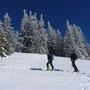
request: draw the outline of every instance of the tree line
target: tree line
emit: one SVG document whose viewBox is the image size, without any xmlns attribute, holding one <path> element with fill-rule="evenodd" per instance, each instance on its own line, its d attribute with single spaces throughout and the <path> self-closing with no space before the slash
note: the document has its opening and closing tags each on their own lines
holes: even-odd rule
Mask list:
<svg viewBox="0 0 90 90">
<path fill-rule="evenodd" d="M 46 29 L 45 27 L 45 23 L 43 19 L 43 15 L 41 13 L 39 21 L 37 18 L 37 13 L 32 14 L 31 10 L 29 14 L 29 16 L 26 11 L 27 10 L 23 10 L 24 14 L 21 22 L 21 26 L 19 30 L 16 33 L 11 25 L 11 19 L 7 12 L 4 16 L 4 21 L 3 23 L 0 19 L 0 56 L 10 55 L 15 52 L 30 53 L 34 53 L 45 54 L 49 52 L 57 56 L 69 57 L 70 55 L 70 51 L 74 50 L 78 57 L 79 58 L 85 59 L 89 59 L 90 57 L 90 46 L 87 42 L 83 33 L 80 27 L 74 24 L 72 25 L 70 25 L 68 20 L 67 19 L 66 24 L 67 28 L 66 33 L 64 37 L 63 38 L 59 29 L 55 30 L 51 25 L 49 21 L 48 20 L 48 25 Z"/>
</svg>

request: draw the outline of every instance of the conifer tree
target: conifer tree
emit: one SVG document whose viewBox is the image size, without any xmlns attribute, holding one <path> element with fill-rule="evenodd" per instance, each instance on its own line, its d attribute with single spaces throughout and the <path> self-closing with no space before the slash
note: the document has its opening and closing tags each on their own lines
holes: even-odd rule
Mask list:
<svg viewBox="0 0 90 90">
<path fill-rule="evenodd" d="M 21 52 L 29 52 L 27 50 L 27 48 L 28 50 L 27 45 L 29 46 L 28 39 L 27 39 L 29 35 L 30 31 L 29 32 L 30 27 L 30 23 L 29 16 L 27 14 L 26 10 L 22 11 L 24 12 L 24 15 L 21 23 L 21 27 L 19 33 L 19 38 L 18 42 L 19 40 L 18 44 L 19 42 L 18 47 L 18 51 Z"/>
<path fill-rule="evenodd" d="M 83 34 L 81 29 L 79 28 L 81 27 L 79 27 L 74 24 L 72 25 L 74 26 L 70 25 L 69 26 L 69 21 L 67 21 L 67 30 L 64 40 L 64 48 L 65 54 L 66 56 L 70 56 L 70 51 L 74 50 L 77 55 L 79 58 L 88 59 L 89 57 L 87 50 L 87 43 L 85 38 Z"/>
<path fill-rule="evenodd" d="M 20 39 L 19 40 L 21 44 L 20 46 L 21 48 L 21 52 L 32 53 L 46 53 L 47 51 L 47 47 L 46 40 L 47 42 L 46 35 L 46 30 L 44 28 L 44 22 L 41 14 L 40 22 L 38 19 L 37 21 L 37 15 L 36 17 L 37 13 L 36 12 L 33 16 L 31 10 L 29 16 L 27 14 L 25 9 L 24 12 L 24 16 L 22 20 L 22 24 L 19 36 Z"/>
<path fill-rule="evenodd" d="M 0 19 L 0 57 L 3 57 L 5 53 L 5 48 L 4 50 L 5 44 L 6 40 L 7 42 L 5 35 L 5 33 L 3 29 L 3 24 Z"/>
<path fill-rule="evenodd" d="M 3 24 L 5 33 L 7 40 L 7 46 L 4 48 L 7 50 L 6 54 L 9 55 L 12 53 L 14 53 L 14 48 L 15 50 L 14 45 L 14 31 L 12 26 L 11 28 L 11 22 L 10 24 L 11 20 L 7 12 L 5 16 L 4 14 L 4 23 Z"/>
<path fill-rule="evenodd" d="M 55 29 L 54 30 L 50 24 L 50 22 L 48 22 L 48 40 L 47 45 L 48 43 L 48 48 L 49 52 L 55 55 L 56 55 L 57 51 L 56 50 L 57 39 L 57 35 Z"/>
<path fill-rule="evenodd" d="M 47 53 L 48 52 L 47 45 L 47 33 L 45 28 L 44 27 L 45 25 L 44 24 L 43 15 L 41 14 L 39 23 L 38 28 L 38 30 L 40 34 L 39 33 L 40 39 L 40 46 L 39 44 L 40 48 L 39 46 L 41 53 Z"/>
<path fill-rule="evenodd" d="M 60 31 L 58 29 L 57 31 L 57 46 L 56 44 L 57 48 L 57 56 L 64 56 L 63 48 L 64 44 L 63 42 L 63 38 Z"/>
</svg>

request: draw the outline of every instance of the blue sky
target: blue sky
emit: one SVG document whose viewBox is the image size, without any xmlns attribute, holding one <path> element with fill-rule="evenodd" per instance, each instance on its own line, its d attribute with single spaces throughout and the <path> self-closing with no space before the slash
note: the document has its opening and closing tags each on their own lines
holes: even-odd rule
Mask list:
<svg viewBox="0 0 90 90">
<path fill-rule="evenodd" d="M 41 13 L 43 14 L 45 23 L 47 26 L 47 22 L 50 21 L 52 26 L 54 27 L 52 28 L 58 29 L 60 30 L 63 36 L 64 36 L 64 35 L 66 31 L 66 20 L 68 19 L 71 24 L 75 23 L 76 25 L 80 26 L 89 44 L 90 44 L 90 35 L 89 37 L 90 31 L 90 0 L 0 0 L 0 18 L 3 22 L 3 17 L 6 12 L 8 12 L 10 17 L 12 20 L 12 26 L 16 28 L 14 29 L 17 30 L 20 28 L 21 22 L 23 15 L 23 10 L 26 9 L 29 14 L 30 9 L 33 13 L 37 12 L 38 16 L 39 17 Z"/>
</svg>

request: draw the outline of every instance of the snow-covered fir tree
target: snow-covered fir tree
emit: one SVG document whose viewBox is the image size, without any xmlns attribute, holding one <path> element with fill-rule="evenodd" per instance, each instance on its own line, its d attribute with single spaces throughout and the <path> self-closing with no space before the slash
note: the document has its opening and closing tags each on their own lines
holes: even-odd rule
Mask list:
<svg viewBox="0 0 90 90">
<path fill-rule="evenodd" d="M 87 43 L 85 38 L 83 34 L 81 29 L 79 28 L 81 27 L 79 27 L 74 24 L 72 25 L 74 26 L 70 25 L 69 26 L 69 22 L 67 19 L 67 30 L 66 34 L 64 38 L 64 46 L 65 56 L 70 56 L 70 51 L 74 50 L 77 55 L 79 58 L 88 59 L 89 57 L 88 53 L 87 52 Z"/>
<path fill-rule="evenodd" d="M 61 32 L 59 30 L 55 30 L 51 25 L 49 21 L 48 24 L 48 40 L 47 45 L 48 43 L 48 48 L 49 52 L 57 56 L 63 56 L 63 39 L 61 35 Z"/>
<path fill-rule="evenodd" d="M 17 34 L 18 40 L 17 51 L 21 52 L 25 52 L 24 49 L 25 49 L 27 45 L 26 46 L 27 42 L 26 44 L 27 40 L 26 39 L 29 34 L 29 32 L 28 34 L 30 24 L 29 17 L 26 12 L 26 10 L 22 11 L 24 12 L 24 15 L 21 23 L 21 27 L 19 33 L 19 37 Z M 28 27 L 28 28 L 27 29 L 27 27 Z"/>
<path fill-rule="evenodd" d="M 72 38 L 70 36 L 71 33 L 69 33 L 74 31 L 72 31 L 72 27 L 73 26 L 69 25 L 69 21 L 67 19 L 66 25 L 67 23 L 67 29 L 66 34 L 64 38 L 64 53 L 66 57 L 69 56 L 70 56 L 70 51 L 74 49 L 71 47 L 75 45 L 72 45 L 73 40 L 72 42 L 71 40 Z M 73 35 L 73 34 L 72 33 L 72 35 Z"/>
<path fill-rule="evenodd" d="M 16 31 L 15 34 L 15 52 L 20 52 L 20 48 L 21 44 L 19 41 L 19 31 Z"/>
<path fill-rule="evenodd" d="M 10 24 L 11 20 L 7 12 L 5 16 L 4 14 L 4 23 L 3 24 L 5 33 L 7 40 L 7 46 L 4 48 L 7 50 L 6 54 L 11 55 L 9 54 L 14 53 L 14 48 L 15 50 L 14 45 L 14 31 L 12 26 L 11 28 L 11 22 Z"/>
<path fill-rule="evenodd" d="M 47 53 L 48 52 L 47 43 L 47 33 L 45 28 L 43 27 L 45 26 L 44 23 L 45 23 L 43 19 L 43 15 L 41 14 L 39 23 L 38 28 L 38 30 L 40 34 L 40 43 L 39 47 L 40 45 L 39 49 L 41 50 L 41 53 Z"/>
<path fill-rule="evenodd" d="M 4 49 L 6 41 L 7 41 L 5 35 L 5 33 L 3 29 L 3 24 L 0 19 L 0 57 L 3 57 L 5 53 L 5 49 Z"/>
<path fill-rule="evenodd" d="M 57 30 L 57 46 L 56 44 L 57 48 L 57 55 L 60 56 L 64 56 L 63 48 L 64 46 L 63 38 L 60 31 L 61 30 Z"/>
<path fill-rule="evenodd" d="M 57 34 L 54 28 L 53 29 L 50 23 L 51 22 L 48 22 L 48 30 L 47 28 L 48 32 L 48 40 L 47 45 L 48 43 L 48 48 L 49 52 L 55 55 L 57 55 Z"/>
<path fill-rule="evenodd" d="M 31 10 L 29 16 L 27 14 L 25 9 L 24 11 L 24 16 L 22 20 L 22 24 L 19 36 L 19 40 L 21 44 L 20 47 L 21 49 L 20 50 L 21 52 L 32 53 L 46 53 L 47 52 L 47 48 L 46 41 L 47 41 L 46 36 L 46 30 L 44 28 L 44 22 L 41 14 L 40 22 L 39 20 L 38 22 L 36 15 L 37 15 L 36 12 L 33 16 Z"/>
</svg>

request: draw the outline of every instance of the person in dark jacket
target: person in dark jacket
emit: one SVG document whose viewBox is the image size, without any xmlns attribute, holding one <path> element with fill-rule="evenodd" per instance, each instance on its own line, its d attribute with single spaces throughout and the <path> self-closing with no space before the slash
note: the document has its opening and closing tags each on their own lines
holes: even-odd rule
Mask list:
<svg viewBox="0 0 90 90">
<path fill-rule="evenodd" d="M 71 52 L 70 55 L 71 60 L 73 68 L 74 68 L 74 72 L 78 72 L 79 71 L 75 63 L 76 58 L 77 60 L 77 55 L 73 52 Z"/>
<path fill-rule="evenodd" d="M 54 67 L 52 62 L 53 60 L 53 55 L 49 53 L 47 55 L 48 62 L 47 63 L 46 62 L 47 70 L 49 70 L 49 63 L 51 66 L 53 71 L 54 69 Z"/>
</svg>

